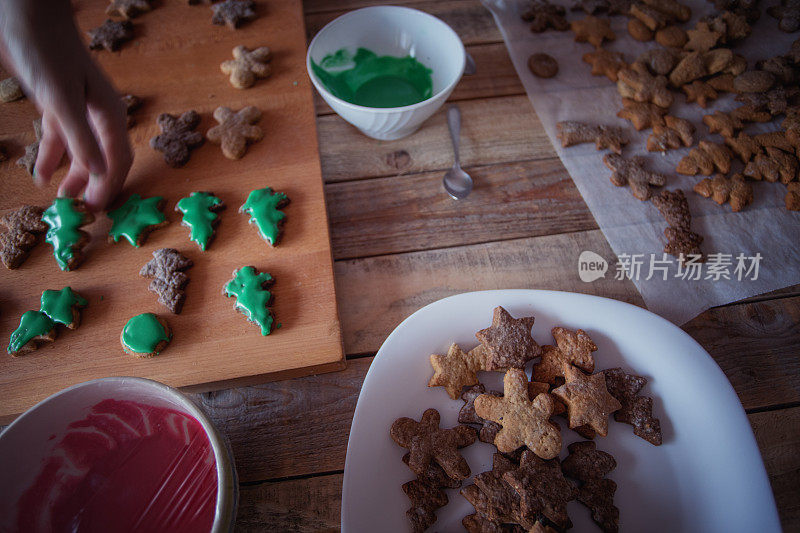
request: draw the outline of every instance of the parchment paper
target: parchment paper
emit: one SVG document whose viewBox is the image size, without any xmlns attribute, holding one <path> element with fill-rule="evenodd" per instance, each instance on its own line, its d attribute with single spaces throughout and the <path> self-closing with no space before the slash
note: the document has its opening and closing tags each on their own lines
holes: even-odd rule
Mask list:
<svg viewBox="0 0 800 533">
<path fill-rule="evenodd" d="M 645 141 L 651 130 L 637 132 L 628 121 L 615 117 L 622 104 L 615 85 L 605 77 L 590 76 L 590 66 L 582 61 L 582 55 L 594 49 L 587 43 L 575 43 L 572 31 L 532 34 L 520 16 L 529 2 L 521 0 L 481 0 L 492 13 L 501 31 L 513 62 L 547 134 L 615 253 L 621 258 L 643 253 L 640 276 L 636 276 L 634 268 L 612 258 L 605 258 L 609 265 L 605 277 L 626 275 L 632 279 L 650 310 L 677 324 L 682 324 L 708 308 L 800 283 L 800 213 L 787 211 L 784 206 L 785 186 L 779 183 L 753 182 L 755 202 L 740 212 L 732 213 L 728 205 L 721 206 L 690 191 L 703 176 L 691 177 L 678 175 L 673 169 L 690 148 L 670 151 L 666 154 L 646 152 Z M 623 155 L 645 155 L 649 168 L 668 175 L 667 189 L 681 188 L 686 193 L 693 217 L 693 229 L 706 237 L 701 247 L 704 254 L 731 254 L 712 259 L 731 279 L 708 278 L 708 257 L 699 280 L 681 279 L 677 260 L 669 255 L 667 281 L 658 269 L 648 281 L 652 253 L 660 262 L 665 241 L 663 234 L 666 224 L 653 205 L 633 197 L 627 188 L 616 188 L 609 180 L 610 175 L 593 143 L 564 148 L 556 138 L 556 123 L 562 119 L 623 126 L 633 141 L 623 150 Z M 762 17 L 754 24 L 753 33 L 733 50 L 748 58 L 748 67 L 752 69 L 756 60 L 784 54 L 799 34 L 786 34 L 777 30 L 777 21 L 766 14 L 765 7 L 775 2 L 762 1 Z M 735 108 L 734 95 L 725 93 L 705 110 L 694 104 L 687 104 L 683 92 L 674 92 L 675 100 L 669 113 L 690 120 L 697 127 L 696 138 L 723 142 L 718 134 L 710 135 L 702 120 L 703 115 Z M 655 42 L 641 43 L 632 39 L 626 29 L 627 17 L 616 16 L 611 18 L 616 41 L 604 44 L 605 48 L 623 53 L 629 63 L 648 48 L 659 46 Z M 527 58 L 534 52 L 546 52 L 558 60 L 560 71 L 554 79 L 538 79 L 527 68 Z M 743 253 L 746 268 L 758 252 L 762 255 L 756 280 L 752 271 L 738 280 L 737 257 Z M 685 2 L 693 9 L 693 19 L 682 27 L 690 29 L 701 16 L 713 13 L 713 5 L 707 2 Z M 779 120 L 774 123 L 746 125 L 745 131 L 751 134 L 778 129 Z M 567 12 L 568 19 L 584 18 L 584 12 Z M 741 170 L 741 163 L 734 161 L 733 172 Z"/>
</svg>

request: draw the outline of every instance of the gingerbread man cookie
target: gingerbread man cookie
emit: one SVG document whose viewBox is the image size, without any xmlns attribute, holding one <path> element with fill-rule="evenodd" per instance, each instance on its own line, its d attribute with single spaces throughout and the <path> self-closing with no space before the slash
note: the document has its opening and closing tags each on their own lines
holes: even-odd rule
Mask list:
<svg viewBox="0 0 800 533">
<path fill-rule="evenodd" d="M 161 133 L 151 139 L 150 144 L 152 148 L 163 153 L 166 163 L 173 168 L 184 166 L 189 160 L 191 150 L 203 144 L 204 140 L 203 136 L 200 132 L 194 131 L 200 122 L 200 116 L 196 111 L 190 110 L 179 116 L 164 113 L 158 116 L 157 121 Z"/>
<path fill-rule="evenodd" d="M 260 121 L 262 114 L 260 110 L 253 106 L 247 106 L 234 113 L 230 108 L 222 106 L 216 109 L 213 115 L 218 124 L 207 131 L 206 137 L 210 142 L 221 145 L 222 152 L 228 159 L 240 159 L 245 155 L 248 144 L 259 141 L 263 138 L 263 130 L 254 124 Z"/>
<path fill-rule="evenodd" d="M 271 59 L 271 53 L 269 47 L 261 47 L 251 50 L 241 44 L 233 49 L 233 60 L 227 60 L 220 64 L 220 68 L 223 73 L 229 75 L 229 80 L 232 86 L 239 89 L 244 89 L 253 86 L 257 79 L 267 78 L 271 73 L 271 67 L 269 63 Z"/>
</svg>

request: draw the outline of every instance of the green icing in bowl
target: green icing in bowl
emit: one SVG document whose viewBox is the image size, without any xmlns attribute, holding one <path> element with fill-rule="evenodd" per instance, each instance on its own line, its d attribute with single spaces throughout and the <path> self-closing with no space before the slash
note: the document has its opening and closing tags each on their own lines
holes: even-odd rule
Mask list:
<svg viewBox="0 0 800 533">
<path fill-rule="evenodd" d="M 412 57 L 379 56 L 373 52 L 360 47 L 354 55 L 344 48 L 324 57 L 319 65 L 312 61 L 313 72 L 329 92 L 342 100 L 365 107 L 382 108 L 400 107 L 422 102 L 433 95 L 432 71 Z"/>
</svg>

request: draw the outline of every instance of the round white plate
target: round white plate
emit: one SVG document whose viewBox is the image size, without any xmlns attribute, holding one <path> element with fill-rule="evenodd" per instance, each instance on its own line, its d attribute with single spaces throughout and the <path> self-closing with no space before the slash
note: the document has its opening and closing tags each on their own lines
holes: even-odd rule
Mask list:
<svg viewBox="0 0 800 533">
<path fill-rule="evenodd" d="M 749 422 L 735 392 L 719 367 L 697 342 L 679 328 L 646 310 L 621 302 L 581 294 L 532 290 L 499 290 L 461 294 L 432 303 L 407 318 L 388 336 L 368 371 L 357 404 L 349 438 L 343 484 L 342 527 L 343 533 L 411 531 L 404 513 L 410 505 L 400 486 L 415 477 L 401 459 L 406 451 L 390 440 L 389 428 L 397 417 L 408 416 L 418 420 L 425 409 L 436 408 L 442 416 L 441 427 L 454 427 L 462 401 L 452 401 L 442 387 L 427 388 L 432 371 L 429 361 L 430 353 L 445 353 L 453 341 L 466 350 L 478 345 L 474 333 L 490 325 L 493 308 L 501 304 L 515 317 L 535 315 L 534 337 L 541 344 L 552 344 L 551 328 L 555 326 L 586 330 L 598 346 L 595 356 L 597 370 L 621 366 L 624 370 L 649 378 L 643 393 L 654 398 L 654 414 L 660 418 L 665 443 L 659 448 L 634 435 L 631 426 L 610 420 L 609 437 L 595 439 L 599 449 L 612 453 L 619 466 L 608 476 L 619 484 L 614 503 L 620 508 L 620 531 L 711 532 L 780 532 L 780 523 L 771 489 Z M 437 511 L 438 520 L 430 531 L 462 531 L 461 518 L 475 511 L 457 490 L 447 490 L 450 503 Z M 478 442 L 462 450 L 474 474 L 490 469 L 493 446 Z M 567 506 L 576 531 L 599 531 L 586 508 L 574 501 Z M 502 390 L 502 374 L 481 372 L 478 378 L 491 389 Z M 581 438 L 562 424 L 564 443 L 561 458 L 566 456 L 566 445 Z"/>
</svg>

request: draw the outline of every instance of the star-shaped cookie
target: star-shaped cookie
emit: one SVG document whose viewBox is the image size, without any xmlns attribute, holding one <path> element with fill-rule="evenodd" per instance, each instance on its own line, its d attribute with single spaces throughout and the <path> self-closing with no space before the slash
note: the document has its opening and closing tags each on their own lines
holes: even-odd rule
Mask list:
<svg viewBox="0 0 800 533">
<path fill-rule="evenodd" d="M 608 416 L 622 407 L 619 401 L 609 393 L 606 387 L 606 379 L 604 374 L 600 373 L 588 375 L 573 365 L 565 364 L 564 368 L 565 384 L 553 390 L 552 394 L 566 404 L 568 412 L 569 427 L 573 428 L 584 425 L 588 425 L 599 435 L 605 437 L 608 432 Z"/>
<path fill-rule="evenodd" d="M 574 331 L 561 327 L 554 327 L 551 332 L 556 341 L 557 347 L 548 345 L 543 347 L 542 360 L 533 366 L 533 375 L 536 380 L 554 385 L 558 383 L 558 378 L 563 378 L 563 369 L 565 363 L 573 364 L 589 373 L 593 372 L 595 363 L 592 353 L 598 348 L 586 332 L 581 329 Z"/>
<path fill-rule="evenodd" d="M 250 21 L 256 18 L 255 7 L 253 0 L 226 0 L 210 6 L 213 12 L 212 23 L 216 25 L 226 25 L 232 29 L 237 29 L 244 22 Z"/>
<path fill-rule="evenodd" d="M 454 342 L 450 347 L 446 355 L 436 354 L 430 355 L 430 361 L 435 374 L 429 379 L 428 387 L 443 386 L 452 400 L 461 397 L 462 388 L 478 384 L 476 371 L 483 370 L 479 352 L 465 352 Z"/>
<path fill-rule="evenodd" d="M 490 327 L 477 332 L 476 336 L 489 352 L 486 370 L 492 371 L 510 368 L 523 368 L 528 361 L 540 355 L 541 349 L 531 335 L 531 329 L 534 323 L 534 317 L 513 318 L 503 307 L 494 308 L 492 324 Z"/>
<path fill-rule="evenodd" d="M 474 400 L 475 411 L 479 417 L 499 423 L 502 427 L 493 441 L 501 453 L 511 453 L 524 445 L 541 457 L 547 459 L 557 456 L 561 448 L 561 436 L 559 428 L 548 420 L 554 411 L 554 401 L 550 394 L 538 394 L 533 400 L 529 400 L 528 381 L 524 370 L 513 368 L 507 371 L 504 377 L 504 397 L 497 397 L 486 394 L 480 396 Z"/>
</svg>

